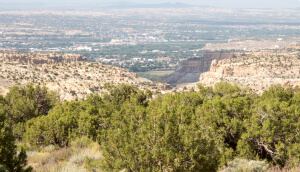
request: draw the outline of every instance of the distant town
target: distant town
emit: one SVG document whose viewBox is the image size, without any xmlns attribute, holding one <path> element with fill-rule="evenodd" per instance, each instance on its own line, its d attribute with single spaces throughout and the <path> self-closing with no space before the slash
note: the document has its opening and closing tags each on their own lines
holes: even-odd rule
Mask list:
<svg viewBox="0 0 300 172">
<path fill-rule="evenodd" d="M 0 51 L 43 52 L 56 52 L 77 53 L 85 56 L 91 61 L 96 61 L 121 67 L 134 72 L 161 71 L 174 71 L 180 67 L 180 61 L 190 58 L 201 58 L 204 51 L 249 51 L 257 49 L 274 48 L 279 48 L 293 42 L 299 41 L 300 29 L 300 24 L 298 20 L 300 14 L 298 10 L 249 10 L 243 10 L 208 8 L 193 7 L 189 8 L 175 9 L 171 8 L 163 9 L 158 8 L 152 9 L 121 9 L 117 10 L 111 9 L 87 11 L 74 11 L 62 10 L 54 11 L 48 10 L 18 11 L 0 11 Z M 285 15 L 277 19 L 281 12 Z M 224 48 L 226 43 L 228 48 Z"/>
</svg>

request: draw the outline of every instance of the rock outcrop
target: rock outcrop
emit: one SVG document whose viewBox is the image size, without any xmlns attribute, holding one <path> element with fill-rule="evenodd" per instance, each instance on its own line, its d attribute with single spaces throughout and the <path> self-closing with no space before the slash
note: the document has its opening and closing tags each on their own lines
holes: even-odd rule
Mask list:
<svg viewBox="0 0 300 172">
<path fill-rule="evenodd" d="M 6 94 L 9 87 L 16 84 L 23 85 L 29 82 L 40 84 L 45 84 L 48 88 L 57 92 L 61 96 L 61 100 L 65 100 L 84 99 L 88 93 L 100 93 L 105 90 L 103 88 L 105 83 L 118 84 L 122 83 L 131 84 L 142 89 L 146 89 L 146 88 L 154 90 L 159 89 L 163 90 L 168 88 L 168 84 L 153 82 L 147 79 L 138 77 L 136 73 L 130 72 L 118 67 L 103 64 L 96 62 L 90 62 L 86 61 L 86 58 L 80 55 L 69 54 L 41 53 L 30 53 L 0 52 L 0 94 Z"/>
<path fill-rule="evenodd" d="M 30 53 L 12 52 L 2 52 L 4 53 L 0 53 L 0 58 L 8 59 L 13 61 L 17 61 L 21 63 L 36 64 L 55 64 L 61 62 L 70 62 L 83 61 L 87 61 L 87 58 L 81 55 L 75 54 L 70 54 L 50 53 Z"/>
<path fill-rule="evenodd" d="M 300 86 L 300 44 L 296 45 L 292 45 L 288 47 L 280 49 L 274 50 L 263 50 L 257 51 L 247 52 L 247 55 L 237 58 L 233 58 L 222 60 L 214 60 L 211 64 L 210 70 L 207 72 L 201 74 L 200 79 L 200 83 L 208 86 L 212 86 L 218 82 L 222 81 L 227 82 L 239 84 L 243 86 L 248 86 L 258 91 L 259 92 L 265 89 L 267 89 L 271 86 L 277 84 L 288 86 Z"/>
<path fill-rule="evenodd" d="M 191 83 L 198 82 L 200 77 L 201 73 L 209 71 L 211 64 L 212 60 L 219 60 L 231 58 L 237 58 L 235 57 L 240 56 L 244 55 L 240 53 L 224 52 L 205 52 L 202 58 L 192 58 L 185 61 L 182 61 L 181 66 L 181 68 L 170 75 L 161 77 L 160 80 L 174 86 L 185 83 Z"/>
</svg>

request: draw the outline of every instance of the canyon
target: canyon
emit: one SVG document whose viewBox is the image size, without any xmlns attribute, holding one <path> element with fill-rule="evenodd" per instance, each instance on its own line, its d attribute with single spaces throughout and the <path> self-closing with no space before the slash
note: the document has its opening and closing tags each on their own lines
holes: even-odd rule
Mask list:
<svg viewBox="0 0 300 172">
<path fill-rule="evenodd" d="M 160 80 L 169 84 L 173 86 L 177 86 L 181 84 L 194 83 L 199 81 L 199 78 L 202 73 L 205 72 L 209 71 L 211 64 L 212 60 L 220 60 L 232 58 L 236 58 L 244 55 L 244 53 L 223 52 L 205 52 L 202 58 L 191 58 L 187 60 L 181 62 L 181 66 L 179 70 L 177 70 L 171 74 L 166 76 L 161 77 Z"/>
</svg>

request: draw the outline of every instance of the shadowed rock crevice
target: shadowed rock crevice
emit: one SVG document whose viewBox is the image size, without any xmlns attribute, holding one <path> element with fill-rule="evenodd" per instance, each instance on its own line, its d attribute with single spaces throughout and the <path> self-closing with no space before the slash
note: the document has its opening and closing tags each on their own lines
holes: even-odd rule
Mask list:
<svg viewBox="0 0 300 172">
<path fill-rule="evenodd" d="M 232 58 L 237 58 L 235 57 L 240 56 L 244 55 L 240 53 L 226 52 L 205 52 L 202 58 L 191 58 L 185 61 L 181 61 L 181 68 L 173 73 L 169 75 L 161 77 L 161 81 L 165 82 L 173 86 L 176 86 L 180 84 L 187 83 L 191 83 L 198 82 L 199 80 L 200 75 L 204 72 L 205 72 L 209 71 L 211 64 L 212 60 L 220 60 Z"/>
</svg>

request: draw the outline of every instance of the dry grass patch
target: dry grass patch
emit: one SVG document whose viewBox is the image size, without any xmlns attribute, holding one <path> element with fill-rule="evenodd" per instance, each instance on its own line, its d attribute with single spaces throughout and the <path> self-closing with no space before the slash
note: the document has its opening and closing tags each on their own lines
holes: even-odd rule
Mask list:
<svg viewBox="0 0 300 172">
<path fill-rule="evenodd" d="M 67 172 L 96 171 L 100 171 L 100 161 L 102 157 L 101 149 L 98 143 L 94 142 L 87 138 L 83 137 L 77 139 L 72 142 L 70 147 L 62 148 L 60 149 L 52 145 L 44 147 L 41 147 L 37 150 L 27 151 L 28 161 L 29 165 L 33 167 L 35 171 L 40 172 L 55 172 L 59 171 L 63 172 Z"/>
</svg>

